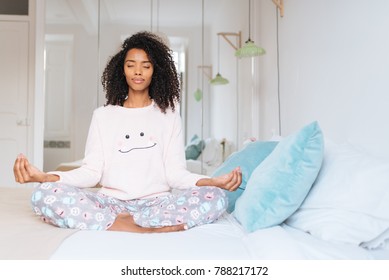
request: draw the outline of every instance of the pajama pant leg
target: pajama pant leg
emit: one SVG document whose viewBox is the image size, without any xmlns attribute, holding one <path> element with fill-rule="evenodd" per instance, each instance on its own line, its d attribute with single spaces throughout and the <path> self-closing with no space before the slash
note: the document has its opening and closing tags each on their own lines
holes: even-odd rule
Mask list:
<svg viewBox="0 0 389 280">
<path fill-rule="evenodd" d="M 131 202 L 137 204 L 139 210 L 132 214 L 136 223 L 141 226 L 146 227 L 157 227 L 182 224 L 187 224 L 188 228 L 204 224 L 211 223 L 220 217 L 225 211 L 227 207 L 228 200 L 223 190 L 215 187 L 196 187 L 184 191 L 178 194 L 174 194 L 163 197 L 159 197 L 154 199 L 146 199 L 138 200 Z"/>
<path fill-rule="evenodd" d="M 125 204 L 123 201 L 97 193 L 58 183 L 43 183 L 37 187 L 32 196 L 31 200 L 33 209 L 37 215 L 41 216 L 41 219 L 46 222 L 62 228 L 84 229 L 93 230 L 104 230 L 111 226 L 119 213 L 126 211 Z"/>
</svg>

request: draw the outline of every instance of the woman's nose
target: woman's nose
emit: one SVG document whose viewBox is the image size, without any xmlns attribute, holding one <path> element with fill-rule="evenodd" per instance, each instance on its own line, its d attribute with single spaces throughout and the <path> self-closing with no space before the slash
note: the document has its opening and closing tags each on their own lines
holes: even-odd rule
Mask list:
<svg viewBox="0 0 389 280">
<path fill-rule="evenodd" d="M 138 66 L 136 67 L 135 68 L 135 75 L 141 75 L 142 73 L 142 68 Z"/>
</svg>

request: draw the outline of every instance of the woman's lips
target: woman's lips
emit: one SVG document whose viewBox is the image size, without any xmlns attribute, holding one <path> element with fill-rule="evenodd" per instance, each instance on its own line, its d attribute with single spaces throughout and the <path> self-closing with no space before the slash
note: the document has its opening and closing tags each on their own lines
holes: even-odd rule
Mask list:
<svg viewBox="0 0 389 280">
<path fill-rule="evenodd" d="M 136 78 L 132 79 L 132 80 L 135 84 L 139 84 L 144 82 L 144 79 Z"/>
</svg>

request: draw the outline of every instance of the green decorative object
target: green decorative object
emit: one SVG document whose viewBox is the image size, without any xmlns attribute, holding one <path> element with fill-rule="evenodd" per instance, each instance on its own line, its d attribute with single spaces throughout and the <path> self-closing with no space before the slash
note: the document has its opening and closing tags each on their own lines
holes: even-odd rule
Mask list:
<svg viewBox="0 0 389 280">
<path fill-rule="evenodd" d="M 224 85 L 229 83 L 228 79 L 225 78 L 220 75 L 222 74 L 217 73 L 217 74 L 214 79 L 213 79 L 210 81 L 211 85 Z"/>
<path fill-rule="evenodd" d="M 248 39 L 245 43 L 243 47 L 239 48 L 235 53 L 235 56 L 239 58 L 248 57 L 252 57 L 259 56 L 265 54 L 265 50 L 261 47 L 257 46 L 251 39 L 251 0 L 249 0 L 249 8 L 248 12 L 249 26 L 249 34 Z"/>
<path fill-rule="evenodd" d="M 195 100 L 199 102 L 202 98 L 202 96 L 203 94 L 201 89 L 199 88 L 194 92 L 194 96 Z"/>
<path fill-rule="evenodd" d="M 246 41 L 243 47 L 239 49 L 235 52 L 235 56 L 239 58 L 247 57 L 251 57 L 258 56 L 262 55 L 266 53 L 264 49 L 263 48 L 256 45 L 255 44 L 252 40 L 248 39 L 250 40 Z"/>
<path fill-rule="evenodd" d="M 210 82 L 211 85 L 224 85 L 229 83 L 229 81 L 225 78 L 221 76 L 220 71 L 220 33 L 218 33 L 218 72 L 215 77 Z"/>
</svg>

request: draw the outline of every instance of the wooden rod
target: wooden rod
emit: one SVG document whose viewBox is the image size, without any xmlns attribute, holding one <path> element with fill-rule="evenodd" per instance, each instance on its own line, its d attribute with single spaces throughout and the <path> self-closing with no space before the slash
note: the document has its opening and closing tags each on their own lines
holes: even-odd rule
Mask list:
<svg viewBox="0 0 389 280">
<path fill-rule="evenodd" d="M 218 37 L 219 35 L 221 36 L 236 50 L 241 47 L 241 31 L 237 32 L 239 33 L 227 32 L 221 32 L 217 33 Z M 237 43 L 235 44 L 227 37 L 229 36 L 233 36 L 237 37 Z"/>
<path fill-rule="evenodd" d="M 272 0 L 273 3 L 277 6 L 280 11 L 280 16 L 283 17 L 284 15 L 284 1 L 282 0 Z"/>
</svg>

